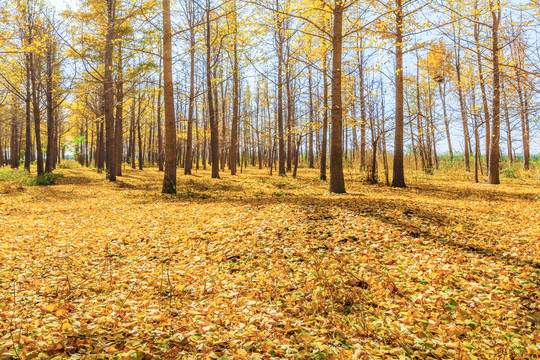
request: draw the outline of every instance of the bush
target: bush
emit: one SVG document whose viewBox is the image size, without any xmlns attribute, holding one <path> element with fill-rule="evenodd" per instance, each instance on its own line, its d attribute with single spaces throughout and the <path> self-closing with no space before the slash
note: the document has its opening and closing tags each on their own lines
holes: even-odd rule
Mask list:
<svg viewBox="0 0 540 360">
<path fill-rule="evenodd" d="M 503 169 L 502 168 L 501 173 L 502 175 L 507 178 L 516 178 L 516 174 L 514 169 L 512 167 L 508 167 Z"/>
<path fill-rule="evenodd" d="M 25 182 L 27 186 L 42 186 L 53 185 L 56 179 L 63 177 L 63 175 L 59 174 L 45 173 L 45 174 L 34 177 L 28 177 Z"/>
</svg>

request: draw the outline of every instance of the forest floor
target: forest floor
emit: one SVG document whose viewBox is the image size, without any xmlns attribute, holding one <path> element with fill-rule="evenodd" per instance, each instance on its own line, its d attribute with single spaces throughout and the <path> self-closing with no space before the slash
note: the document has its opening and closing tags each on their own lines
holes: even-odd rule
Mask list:
<svg viewBox="0 0 540 360">
<path fill-rule="evenodd" d="M 63 176 L 56 185 L 43 187 L 15 185 L 0 180 L 0 360 L 9 359 L 323 359 L 540 359 L 540 182 L 503 179 L 503 186 L 476 185 L 451 173 L 429 177 L 408 175 L 408 188 L 400 189 L 363 184 L 348 175 L 348 195 L 327 195 L 327 183 L 317 180 L 317 171 L 301 169 L 299 180 L 268 175 L 268 171 L 251 169 L 235 177 L 224 174 L 222 180 L 210 180 L 208 170 L 193 176 L 179 176 L 178 196 L 160 195 L 162 176 L 155 168 L 142 171 L 127 169 L 116 183 L 110 183 L 92 169 L 58 169 Z"/>
</svg>

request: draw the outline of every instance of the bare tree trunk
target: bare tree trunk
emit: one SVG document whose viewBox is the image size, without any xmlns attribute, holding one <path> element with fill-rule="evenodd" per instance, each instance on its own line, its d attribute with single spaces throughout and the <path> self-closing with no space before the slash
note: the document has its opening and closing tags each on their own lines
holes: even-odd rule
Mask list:
<svg viewBox="0 0 540 360">
<path fill-rule="evenodd" d="M 140 93 L 139 92 L 138 101 L 137 123 L 137 128 L 138 150 L 138 162 L 139 170 L 143 170 L 144 153 L 143 148 L 143 144 L 141 134 L 141 124 L 142 102 Z"/>
<path fill-rule="evenodd" d="M 504 98 L 504 104 L 505 116 L 507 135 L 507 144 L 508 158 L 510 163 L 513 163 L 514 159 L 513 160 L 512 143 L 511 128 L 509 110 L 507 94 L 503 86 L 503 81 L 501 81 L 501 90 L 503 94 Z"/>
<path fill-rule="evenodd" d="M 43 154 L 41 140 L 41 120 L 39 98 L 38 92 L 37 73 L 37 61 L 35 53 L 30 53 L 30 64 L 31 62 L 30 72 L 32 92 L 32 105 L 34 124 L 35 139 L 35 143 L 37 155 L 36 159 L 37 169 L 37 175 L 39 176 L 44 174 Z"/>
<path fill-rule="evenodd" d="M 365 169 L 366 165 L 366 124 L 367 120 L 366 115 L 366 107 L 364 85 L 365 87 L 364 78 L 364 63 L 363 56 L 364 52 L 363 48 L 358 50 L 359 64 L 358 62 L 359 71 L 360 93 L 361 121 L 360 128 L 361 132 L 360 139 L 360 165 L 361 169 Z M 360 44 L 362 48 L 362 41 Z"/>
<path fill-rule="evenodd" d="M 19 157 L 18 134 L 18 126 L 15 105 L 14 103 L 11 112 L 11 123 L 10 130 L 11 134 L 10 143 L 10 162 L 11 168 L 15 169 L 19 167 Z"/>
<path fill-rule="evenodd" d="M 46 157 L 45 172 L 49 173 L 53 171 L 54 167 L 54 149 L 56 145 L 54 140 L 55 120 L 53 110 L 53 71 L 54 55 L 53 40 L 49 39 L 47 43 L 46 58 L 46 103 L 47 125 L 47 138 Z"/>
<path fill-rule="evenodd" d="M 193 123 L 194 111 L 195 89 L 195 29 L 191 23 L 190 34 L 190 89 L 188 109 L 187 139 L 186 144 L 186 153 L 184 165 L 184 175 L 191 175 L 192 165 L 193 161 L 192 157 L 193 145 Z"/>
<path fill-rule="evenodd" d="M 209 0 L 207 1 L 206 18 L 206 42 L 207 52 L 206 61 L 207 83 L 208 108 L 211 134 L 210 135 L 211 145 L 212 178 L 219 178 L 219 136 L 218 121 L 216 118 L 216 113 L 214 109 L 213 88 L 212 79 L 211 58 L 210 15 L 210 5 Z"/>
<path fill-rule="evenodd" d="M 483 72 L 483 68 L 482 64 L 480 48 L 479 31 L 479 24 L 474 24 L 474 37 L 476 45 L 476 53 L 477 59 L 478 73 L 480 80 L 480 87 L 482 96 L 482 100 L 484 113 L 486 134 L 485 133 L 486 145 L 486 167 L 488 173 L 489 171 L 490 143 L 491 139 L 490 132 L 490 116 L 485 86 L 485 78 Z"/>
<path fill-rule="evenodd" d="M 238 66 L 237 36 L 236 9 L 236 1 L 234 4 L 235 27 L 233 51 L 233 66 L 232 70 L 233 82 L 233 109 L 231 129 L 231 138 L 229 162 L 229 167 L 232 175 L 237 175 L 237 162 L 238 140 L 239 105 L 239 89 Z"/>
<path fill-rule="evenodd" d="M 393 174 L 392 187 L 406 187 L 405 183 L 404 174 L 404 95 L 403 61 L 403 17 L 402 0 L 396 0 L 397 8 L 395 12 L 396 18 L 396 76 L 396 101 L 395 124 L 394 153 Z"/>
<path fill-rule="evenodd" d="M 162 105 L 161 107 L 162 84 L 162 58 L 160 55 L 159 64 L 159 76 L 158 85 L 159 91 L 158 89 L 157 106 L 157 121 L 158 143 L 158 171 L 163 171 L 164 169 L 163 139 L 161 121 L 161 113 Z M 159 50 L 161 56 L 162 51 L 161 46 Z"/>
<path fill-rule="evenodd" d="M 464 137 L 464 157 L 465 171 L 470 172 L 469 136 L 468 133 L 468 124 L 466 108 L 462 85 L 461 74 L 460 50 L 459 48 L 460 46 L 459 41 L 455 42 L 455 64 L 456 72 L 458 87 L 458 94 L 460 106 L 463 127 Z M 454 32 L 454 39 L 456 35 Z"/>
<path fill-rule="evenodd" d="M 284 137 L 283 110 L 283 81 L 282 77 L 283 71 L 283 39 L 282 20 L 278 17 L 276 33 L 277 43 L 278 69 L 277 90 L 278 94 L 277 105 L 277 122 L 278 130 L 279 152 L 278 156 L 279 164 L 279 169 L 278 174 L 285 177 L 286 173 L 285 163 L 286 161 L 286 153 Z M 276 10 L 279 10 L 279 0 L 276 0 Z"/>
<path fill-rule="evenodd" d="M 115 11 L 114 0 L 107 0 L 107 30 L 104 55 L 104 66 L 105 66 L 103 83 L 104 87 L 104 112 L 106 132 L 106 156 L 107 178 L 111 181 L 116 181 L 116 159 L 117 155 L 115 149 L 114 109 L 114 93 L 112 69 L 114 46 L 113 42 L 115 35 Z"/>
<path fill-rule="evenodd" d="M 530 159 L 529 149 L 528 122 L 529 124 L 528 117 L 527 100 L 524 94 L 524 90 L 522 85 L 521 76 L 519 69 L 516 72 L 516 86 L 518 94 L 519 104 L 519 109 L 521 122 L 523 149 L 523 166 L 524 170 L 529 170 L 530 164 L 529 157 Z"/>
<path fill-rule="evenodd" d="M 327 63 L 326 50 L 323 59 L 323 115 L 322 138 L 321 150 L 320 171 L 320 180 L 327 181 L 326 173 L 327 151 L 328 125 L 328 88 L 327 67 Z"/>
<path fill-rule="evenodd" d="M 331 112 L 332 116 L 331 129 L 330 160 L 330 170 L 329 193 L 345 193 L 345 187 L 343 169 L 342 121 L 342 100 L 341 96 L 342 56 L 342 43 L 343 37 L 342 32 L 344 7 L 339 3 L 335 3 L 333 11 L 333 18 L 332 51 L 333 55 L 332 62 L 332 107 Z"/>
<path fill-rule="evenodd" d="M 116 104 L 115 136 L 115 145 L 116 157 L 115 161 L 116 169 L 116 176 L 122 176 L 123 135 L 123 99 L 124 95 L 123 88 L 124 83 L 123 80 L 123 69 L 122 48 L 122 44 L 120 41 L 118 44 L 118 77 L 117 81 Z"/>
<path fill-rule="evenodd" d="M 445 129 L 448 143 L 450 158 L 451 162 L 453 159 L 453 154 L 452 145 L 449 126 L 451 124 L 447 115 L 446 96 L 446 82 L 444 82 L 444 91 L 443 91 L 441 83 L 438 84 L 439 93 L 441 100 L 443 108 L 443 113 L 445 125 Z"/>
<path fill-rule="evenodd" d="M 497 0 L 497 5 L 494 5 L 492 1 L 490 3 L 492 18 L 492 56 L 493 78 L 493 98 L 492 102 L 493 114 L 490 147 L 490 152 L 488 180 L 490 184 L 499 184 L 499 159 L 500 155 L 499 151 L 500 125 L 500 83 L 499 60 L 499 24 L 501 16 L 501 10 L 499 1 Z"/>
<path fill-rule="evenodd" d="M 174 97 L 173 81 L 172 74 L 172 38 L 171 25 L 170 0 L 163 0 L 163 42 L 164 86 L 165 137 L 165 169 L 162 193 L 171 194 L 176 194 L 176 129 L 175 120 Z"/>
<path fill-rule="evenodd" d="M 292 124 L 293 100 L 291 90 L 291 86 L 290 49 L 289 38 L 287 41 L 287 59 L 285 63 L 286 83 L 287 105 L 287 115 L 286 119 L 287 133 L 287 139 L 286 170 L 291 172 L 292 168 L 293 154 L 294 149 L 293 148 L 294 144 L 293 143 Z"/>
</svg>

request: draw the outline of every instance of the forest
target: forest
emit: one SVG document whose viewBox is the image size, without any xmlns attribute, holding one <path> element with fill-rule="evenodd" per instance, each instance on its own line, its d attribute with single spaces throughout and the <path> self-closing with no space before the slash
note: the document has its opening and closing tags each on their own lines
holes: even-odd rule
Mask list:
<svg viewBox="0 0 540 360">
<path fill-rule="evenodd" d="M 540 359 L 540 4 L 538 0 L 71 0 L 0 0 L 0 360 L 19 359 L 221 359 L 390 359 L 517 360 Z"/>
</svg>

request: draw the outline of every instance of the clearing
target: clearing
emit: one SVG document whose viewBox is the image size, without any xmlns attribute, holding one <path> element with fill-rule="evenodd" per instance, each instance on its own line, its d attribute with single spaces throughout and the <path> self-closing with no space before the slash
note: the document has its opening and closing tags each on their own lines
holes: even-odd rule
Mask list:
<svg viewBox="0 0 540 360">
<path fill-rule="evenodd" d="M 110 183 L 90 169 L 58 169 L 65 176 L 57 180 L 58 185 L 43 187 L 0 184 L 0 314 L 0 359 L 53 359 L 220 359 L 540 359 L 540 184 L 506 179 L 501 186 L 474 185 L 462 175 L 458 181 L 455 174 L 409 178 L 409 188 L 398 189 L 362 184 L 349 174 L 347 181 L 348 195 L 327 195 L 327 183 L 317 180 L 317 171 L 302 169 L 299 179 L 270 177 L 267 171 L 250 169 L 234 178 L 222 173 L 223 180 L 210 180 L 209 172 L 200 170 L 196 176 L 179 176 L 178 196 L 160 195 L 162 176 L 155 168 L 142 171 L 127 169 L 117 183 Z"/>
</svg>

